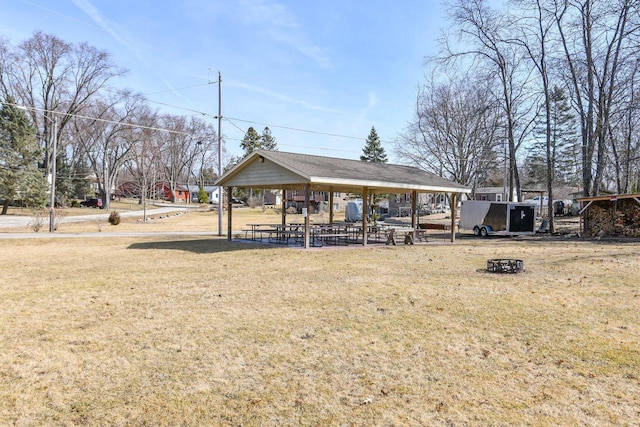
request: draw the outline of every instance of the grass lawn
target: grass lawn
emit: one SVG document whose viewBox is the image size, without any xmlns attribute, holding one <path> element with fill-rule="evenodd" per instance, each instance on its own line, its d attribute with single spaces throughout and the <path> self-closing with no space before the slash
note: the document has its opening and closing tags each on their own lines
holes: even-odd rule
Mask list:
<svg viewBox="0 0 640 427">
<path fill-rule="evenodd" d="M 215 237 L 155 237 L 138 238 L 4 240 L 0 241 L 0 425 L 228 425 L 233 426 L 334 425 L 338 426 L 505 425 L 640 425 L 640 246 L 636 243 L 592 242 L 577 240 L 462 239 L 454 244 L 437 241 L 424 245 L 323 248 L 309 250 L 234 243 Z M 526 272 L 515 275 L 497 275 L 483 272 L 488 258 L 522 258 Z M 197 218 L 217 223 L 212 213 L 193 213 L 156 222 L 153 227 L 196 229 Z M 151 224 L 129 224 L 144 228 Z"/>
</svg>

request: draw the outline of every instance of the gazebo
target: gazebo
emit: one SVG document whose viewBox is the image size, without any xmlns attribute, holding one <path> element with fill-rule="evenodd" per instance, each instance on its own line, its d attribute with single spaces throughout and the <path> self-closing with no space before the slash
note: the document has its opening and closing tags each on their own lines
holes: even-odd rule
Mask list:
<svg viewBox="0 0 640 427">
<path fill-rule="evenodd" d="M 371 194 L 411 193 L 412 213 L 412 228 L 417 228 L 416 202 L 418 193 L 451 193 L 451 242 L 455 241 L 455 223 L 458 194 L 471 193 L 469 188 L 415 167 L 382 163 L 376 163 L 354 160 L 277 151 L 256 150 L 247 156 L 239 163 L 220 177 L 214 185 L 225 187 L 228 195 L 227 200 L 232 201 L 232 187 L 274 189 L 289 190 L 305 191 L 305 212 L 309 212 L 311 191 L 321 191 L 329 193 L 329 220 L 333 223 L 333 192 L 346 192 L 362 194 L 363 212 L 368 212 L 368 199 Z M 309 249 L 309 215 L 304 215 L 304 247 Z M 227 240 L 232 240 L 232 209 L 229 205 L 228 214 Z M 282 223 L 286 221 L 285 199 L 283 196 Z M 367 228 L 367 216 L 363 213 L 363 229 Z M 364 232 L 363 245 L 367 245 L 367 233 Z"/>
</svg>

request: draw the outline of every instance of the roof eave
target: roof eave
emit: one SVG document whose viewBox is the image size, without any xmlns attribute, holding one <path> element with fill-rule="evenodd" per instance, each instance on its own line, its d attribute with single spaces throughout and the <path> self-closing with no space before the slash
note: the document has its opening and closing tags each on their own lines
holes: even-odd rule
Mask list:
<svg viewBox="0 0 640 427">
<path fill-rule="evenodd" d="M 429 191 L 438 192 L 471 193 L 471 189 L 462 187 L 453 187 L 433 185 L 418 185 L 406 183 L 400 183 L 379 181 L 361 180 L 348 180 L 329 177 L 310 177 L 310 183 L 313 185 L 325 185 L 335 187 L 357 187 L 361 188 L 368 187 L 374 189 L 378 189 L 382 191 L 401 190 L 405 190 L 410 191 L 414 190 L 419 191 Z"/>
</svg>

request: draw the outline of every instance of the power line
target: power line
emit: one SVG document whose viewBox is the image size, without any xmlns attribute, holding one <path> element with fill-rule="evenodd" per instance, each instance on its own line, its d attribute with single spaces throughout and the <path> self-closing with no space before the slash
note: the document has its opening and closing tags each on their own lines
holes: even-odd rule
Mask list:
<svg viewBox="0 0 640 427">
<path fill-rule="evenodd" d="M 242 119 L 226 117 L 221 118 L 241 132 L 246 132 L 246 131 L 234 123 L 233 120 L 250 124 L 263 125 L 272 128 L 278 128 L 295 131 L 319 135 L 350 139 L 361 141 L 367 139 L 365 138 L 357 137 L 324 132 L 303 129 L 285 126 L 277 125 Z M 194 113 L 198 115 L 207 116 L 216 119 L 219 117 L 212 114 L 174 105 L 152 100 L 147 100 L 149 102 L 190 112 Z M 360 151 L 349 150 L 331 149 L 324 147 L 313 147 L 288 144 L 280 144 L 278 145 L 301 148 L 311 148 L 321 150 L 355 153 Z M 225 137 L 225 140 L 230 141 L 243 141 L 241 139 Z M 382 142 L 393 143 L 393 141 L 380 141 Z"/>
<path fill-rule="evenodd" d="M 285 126 L 262 123 L 254 121 L 235 118 L 226 117 L 227 120 L 234 120 L 242 122 L 247 123 L 262 125 L 269 127 L 277 128 L 295 131 L 308 133 L 327 136 L 338 137 L 342 138 L 358 140 L 363 140 L 367 138 L 350 136 L 317 131 L 297 128 Z"/>
<path fill-rule="evenodd" d="M 327 151 L 335 152 L 356 153 L 360 153 L 360 151 L 352 150 L 345 150 L 333 148 L 321 147 L 305 145 L 287 144 L 278 143 L 278 147 L 287 147 L 302 148 Z M 224 140 L 227 141 L 233 141 L 242 142 L 242 139 L 236 138 L 225 137 Z"/>
<path fill-rule="evenodd" d="M 212 118 L 217 119 L 217 116 L 212 114 L 203 112 L 196 110 L 191 109 L 170 104 L 161 102 L 159 101 L 155 101 L 147 99 L 146 101 L 150 103 L 161 105 L 168 107 L 169 107 L 194 113 L 200 116 L 208 116 Z"/>
<path fill-rule="evenodd" d="M 288 147 L 303 148 L 328 151 L 332 151 L 352 153 L 358 153 L 358 151 L 350 150 L 344 150 L 332 148 L 322 147 L 311 146 L 305 145 L 306 146 L 291 144 L 286 144 L 278 143 L 279 146 L 284 147 Z M 227 119 L 228 122 L 242 132 L 245 131 L 239 127 L 231 120 Z M 242 139 L 234 138 L 230 138 L 228 137 L 224 139 L 227 141 L 235 141 L 242 142 Z"/>
<path fill-rule="evenodd" d="M 297 128 L 288 126 L 278 125 L 249 120 L 223 116 L 222 119 L 231 123 L 231 120 L 235 120 L 240 122 L 265 126 L 272 128 L 276 128 L 300 132 L 349 139 L 357 140 L 359 141 L 366 140 L 366 138 L 338 134 L 312 130 Z M 206 116 L 217 119 L 217 115 L 199 111 L 179 106 L 158 101 L 148 100 L 148 102 L 194 113 L 199 115 Z M 234 124 L 234 127 L 243 132 L 245 131 Z M 201 86 L 211 84 L 209 83 L 198 85 Z M 387 142 L 392 143 L 392 141 L 380 141 L 383 142 Z"/>
<path fill-rule="evenodd" d="M 81 115 L 79 114 L 63 112 L 34 107 L 26 106 L 13 103 L 4 102 L 4 104 L 13 106 L 14 107 L 30 111 L 39 111 L 54 114 L 72 117 L 97 121 L 107 123 L 119 125 L 124 125 L 136 128 L 159 131 L 183 135 L 191 135 L 191 133 L 178 131 L 174 130 L 142 125 L 99 118 Z"/>
<path fill-rule="evenodd" d="M 176 92 L 182 90 L 205 86 L 216 83 L 218 82 L 206 82 L 208 83 L 203 83 L 194 85 L 171 89 L 164 90 L 160 91 L 147 93 L 142 95 L 145 96 L 159 94 L 171 92 Z"/>
<path fill-rule="evenodd" d="M 142 129 L 161 131 L 183 135 L 191 135 L 190 133 L 155 127 L 135 124 L 126 122 L 121 122 L 76 114 L 60 112 L 58 111 L 7 103 L 5 104 L 24 109 L 34 111 L 48 112 L 54 114 L 61 114 L 73 117 L 104 122 L 107 123 L 125 125 Z M 363 141 L 365 138 L 319 131 L 297 128 L 288 126 L 278 125 L 243 119 L 226 117 L 221 117 L 241 132 L 245 132 L 245 130 L 236 125 L 233 120 L 240 122 L 266 126 L 272 128 L 276 128 L 312 134 Z M 147 100 L 148 102 L 157 104 L 190 112 L 202 116 L 207 116 L 215 119 L 219 116 L 208 113 L 188 108 L 152 100 Z M 330 151 L 355 152 L 351 150 L 330 149 L 322 147 L 310 147 L 306 146 L 279 144 L 285 146 L 304 148 L 311 148 Z M 236 140 L 241 141 L 241 139 L 225 138 L 227 140 Z M 192 87 L 207 85 L 211 83 L 197 85 Z M 393 141 L 380 141 L 383 142 L 393 143 Z"/>
</svg>

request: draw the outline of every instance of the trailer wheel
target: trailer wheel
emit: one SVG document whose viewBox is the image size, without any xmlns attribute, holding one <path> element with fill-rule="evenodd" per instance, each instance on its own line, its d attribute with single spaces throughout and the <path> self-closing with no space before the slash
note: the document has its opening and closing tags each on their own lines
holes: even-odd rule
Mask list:
<svg viewBox="0 0 640 427">
<path fill-rule="evenodd" d="M 473 230 L 474 236 L 479 237 L 480 235 L 480 228 L 478 226 L 474 226 Z"/>
<path fill-rule="evenodd" d="M 482 227 L 480 230 L 480 235 L 483 237 L 487 237 L 489 233 L 488 232 L 487 228 L 486 227 Z"/>
</svg>

